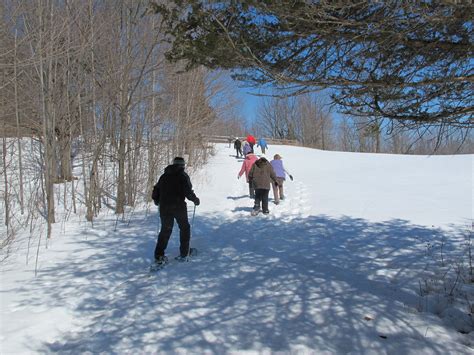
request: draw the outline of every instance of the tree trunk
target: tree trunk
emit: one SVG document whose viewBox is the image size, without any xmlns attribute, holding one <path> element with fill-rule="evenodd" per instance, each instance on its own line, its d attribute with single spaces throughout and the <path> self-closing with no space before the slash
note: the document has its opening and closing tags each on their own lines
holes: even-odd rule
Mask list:
<svg viewBox="0 0 474 355">
<path fill-rule="evenodd" d="M 127 122 L 128 120 L 127 115 L 129 114 L 122 110 L 120 113 L 120 132 L 118 152 L 117 158 L 118 162 L 118 170 L 117 191 L 116 214 L 124 214 L 125 198 L 125 179 L 126 147 L 126 135 L 128 126 Z"/>
<path fill-rule="evenodd" d="M 4 130 L 4 136 L 2 140 L 2 152 L 3 172 L 5 188 L 4 194 L 5 214 L 5 225 L 7 229 L 7 238 L 8 240 L 10 221 L 10 202 L 9 198 L 10 196 L 9 192 L 8 173 L 7 169 L 8 167 L 6 156 L 7 158 L 7 150 L 6 133 L 5 122 L 3 126 Z"/>
<path fill-rule="evenodd" d="M 24 215 L 24 198 L 23 175 L 22 150 L 20 126 L 19 108 L 18 101 L 18 84 L 17 61 L 17 31 L 15 31 L 14 58 L 14 91 L 15 111 L 17 131 L 18 149 L 18 158 L 19 180 L 20 198 L 20 202 L 21 214 Z"/>
<path fill-rule="evenodd" d="M 50 94 L 52 75 L 52 63 L 53 57 L 52 53 L 48 53 L 49 55 L 48 72 L 46 73 L 44 69 L 43 58 L 43 19 L 42 7 L 40 5 L 39 10 L 40 31 L 39 32 L 39 66 L 40 88 L 42 108 L 44 156 L 44 165 L 45 163 L 44 175 L 46 196 L 47 236 L 50 239 L 51 233 L 52 223 L 55 223 L 54 184 L 55 171 L 54 166 L 54 122 L 52 122 L 53 118 L 49 112 L 50 106 L 51 92 Z M 44 79 L 45 75 L 48 75 L 48 83 L 45 83 Z M 49 47 L 51 48 L 52 42 Z"/>
</svg>

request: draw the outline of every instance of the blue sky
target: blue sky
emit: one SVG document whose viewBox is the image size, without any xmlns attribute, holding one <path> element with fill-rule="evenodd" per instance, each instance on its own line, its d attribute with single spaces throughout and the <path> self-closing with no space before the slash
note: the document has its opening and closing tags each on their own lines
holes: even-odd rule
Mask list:
<svg viewBox="0 0 474 355">
<path fill-rule="evenodd" d="M 266 98 L 263 96 L 257 96 L 253 94 L 259 94 L 261 95 L 269 92 L 269 89 L 245 87 L 240 82 L 234 82 L 238 90 L 242 104 L 241 110 L 242 112 L 242 116 L 245 117 L 247 123 L 255 122 L 257 118 L 258 106 Z M 334 108 L 331 111 L 332 116 L 337 120 L 343 119 L 343 115 L 336 111 L 338 110 Z M 321 91 L 320 95 L 324 96 L 328 96 L 329 94 L 328 90 L 324 91 Z M 327 103 L 330 101 L 327 97 Z"/>
<path fill-rule="evenodd" d="M 242 115 L 248 123 L 255 122 L 257 115 L 257 111 L 259 103 L 264 98 L 257 96 L 251 94 L 254 93 L 258 93 L 259 90 L 251 88 L 239 87 L 238 90 L 241 97 L 242 103 Z"/>
</svg>

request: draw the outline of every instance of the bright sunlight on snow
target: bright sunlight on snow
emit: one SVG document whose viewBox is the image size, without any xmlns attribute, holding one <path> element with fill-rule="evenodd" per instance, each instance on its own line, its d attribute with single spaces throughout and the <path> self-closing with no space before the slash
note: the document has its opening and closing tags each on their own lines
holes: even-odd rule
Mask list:
<svg viewBox="0 0 474 355">
<path fill-rule="evenodd" d="M 469 241 L 472 225 L 473 155 L 439 156 L 415 156 L 330 152 L 298 147 L 271 146 L 266 156 L 269 160 L 278 152 L 295 181 L 285 181 L 285 200 L 278 205 L 273 205 L 270 191 L 270 215 L 250 216 L 252 204 L 244 178 L 236 179 L 242 162 L 226 144 L 216 144 L 215 154 L 204 168 L 191 176 L 195 191 L 201 202 L 194 215 L 191 245 L 200 251 L 189 263 L 172 262 L 157 273 L 149 274 L 159 223 L 156 206 L 148 205 L 128 212 L 118 222 L 112 211 L 99 217 L 92 225 L 79 218 L 56 224 L 47 248 L 40 246 L 38 273 L 35 277 L 35 246 L 28 247 L 28 236 L 15 240 L 15 253 L 1 264 L 1 354 L 100 354 L 189 353 L 198 354 L 252 353 L 345 354 L 472 354 L 474 345 L 473 318 L 474 290 L 469 267 Z M 178 254 L 179 237 L 176 225 L 167 250 L 170 258 Z M 188 203 L 190 222 L 193 214 L 193 204 Z"/>
</svg>

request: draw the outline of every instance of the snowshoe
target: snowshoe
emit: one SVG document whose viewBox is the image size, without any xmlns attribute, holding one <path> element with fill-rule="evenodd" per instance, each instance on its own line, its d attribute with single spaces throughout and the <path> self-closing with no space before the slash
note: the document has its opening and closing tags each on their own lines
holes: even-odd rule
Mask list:
<svg viewBox="0 0 474 355">
<path fill-rule="evenodd" d="M 251 215 L 254 216 L 258 215 L 260 211 L 261 210 L 252 210 Z"/>
<path fill-rule="evenodd" d="M 157 258 L 156 257 L 154 262 L 150 267 L 150 272 L 154 272 L 159 270 L 165 267 L 165 266 L 168 262 L 168 258 L 165 256 L 161 256 Z"/>
<path fill-rule="evenodd" d="M 196 248 L 190 248 L 189 250 L 189 254 L 186 256 L 176 256 L 175 259 L 176 260 L 179 262 L 185 262 L 189 261 L 190 258 L 195 256 L 199 253 L 198 252 Z"/>
</svg>

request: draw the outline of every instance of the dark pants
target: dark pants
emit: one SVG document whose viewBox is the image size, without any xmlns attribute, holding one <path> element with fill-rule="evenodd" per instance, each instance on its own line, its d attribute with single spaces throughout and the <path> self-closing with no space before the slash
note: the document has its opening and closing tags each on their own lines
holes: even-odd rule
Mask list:
<svg viewBox="0 0 474 355">
<path fill-rule="evenodd" d="M 255 198 L 255 191 L 252 185 L 253 184 L 249 182 L 248 185 L 249 183 L 249 194 L 250 198 Z"/>
<path fill-rule="evenodd" d="M 265 189 L 255 189 L 255 199 L 254 210 L 260 210 L 260 201 L 262 205 L 262 210 L 263 212 L 267 212 L 269 211 L 268 206 L 268 200 L 269 190 Z"/>
<path fill-rule="evenodd" d="M 173 212 L 160 213 L 161 229 L 159 234 L 157 243 L 154 254 L 155 258 L 165 255 L 165 251 L 167 247 L 170 236 L 171 236 L 175 218 L 180 230 L 180 256 L 187 256 L 189 252 L 190 236 L 190 225 L 188 221 L 187 207 L 183 207 L 185 208 L 180 208 Z"/>
<path fill-rule="evenodd" d="M 241 148 L 239 147 L 240 148 L 235 148 L 236 150 L 236 156 L 238 157 L 243 156 L 243 154 Z"/>
</svg>

